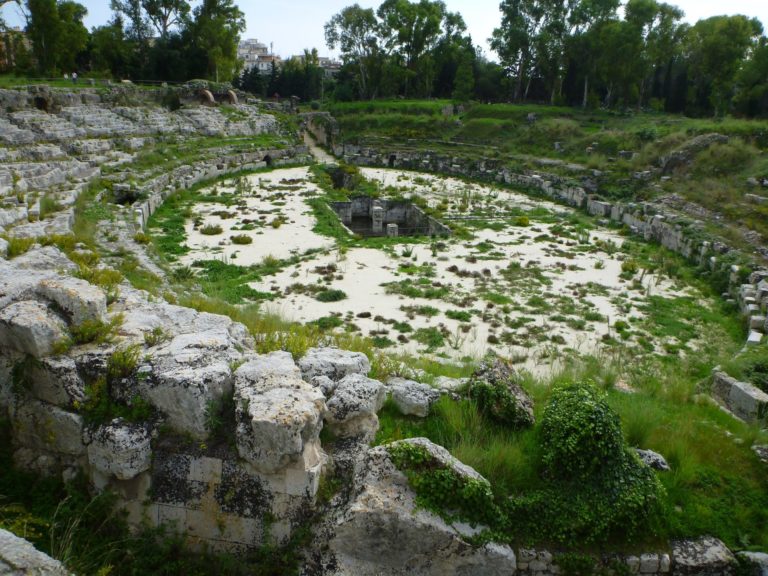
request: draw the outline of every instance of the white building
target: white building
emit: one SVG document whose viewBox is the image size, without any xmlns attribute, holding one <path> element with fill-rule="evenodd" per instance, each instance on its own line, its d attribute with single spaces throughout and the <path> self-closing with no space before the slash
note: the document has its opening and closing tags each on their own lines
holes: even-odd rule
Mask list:
<svg viewBox="0 0 768 576">
<path fill-rule="evenodd" d="M 261 74 L 269 74 L 273 62 L 279 67 L 282 63 L 280 56 L 274 54 L 271 48 L 255 39 L 242 40 L 238 47 L 238 57 L 243 63 L 243 69 L 246 71 L 256 67 Z"/>
</svg>

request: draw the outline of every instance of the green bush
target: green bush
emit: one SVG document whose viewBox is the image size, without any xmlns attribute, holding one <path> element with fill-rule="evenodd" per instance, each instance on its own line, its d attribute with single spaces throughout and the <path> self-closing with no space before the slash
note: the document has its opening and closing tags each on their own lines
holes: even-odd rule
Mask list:
<svg viewBox="0 0 768 576">
<path fill-rule="evenodd" d="M 236 235 L 231 237 L 232 243 L 238 245 L 247 245 L 252 244 L 253 240 L 252 237 L 246 234 Z"/>
<path fill-rule="evenodd" d="M 604 542 L 614 538 L 626 541 L 641 533 L 647 536 L 654 534 L 662 523 L 662 502 L 665 492 L 652 470 L 644 465 L 624 441 L 618 416 L 608 405 L 604 396 L 590 384 L 578 383 L 556 389 L 544 413 L 540 432 L 544 486 L 541 491 L 509 500 L 509 518 L 536 518 L 527 528 L 543 538 L 564 542 Z"/>
<path fill-rule="evenodd" d="M 554 480 L 562 480 L 591 477 L 623 455 L 623 439 L 619 418 L 596 389 L 588 385 L 577 384 L 556 390 L 544 413 L 541 432 L 543 454 L 542 458 L 546 475 Z"/>
<path fill-rule="evenodd" d="M 326 290 L 322 290 L 315 295 L 315 299 L 321 302 L 327 302 L 325 303 L 341 301 L 347 298 L 346 293 L 341 290 L 337 289 L 330 289 Z"/>
<path fill-rule="evenodd" d="M 443 465 L 433 457 L 425 447 L 408 443 L 400 443 L 388 446 L 388 451 L 396 467 L 404 472 L 417 495 L 417 504 L 450 520 L 455 517 L 474 522 L 481 522 L 491 526 L 499 521 L 500 511 L 494 502 L 493 493 L 487 481 L 461 476 Z"/>
<path fill-rule="evenodd" d="M 209 224 L 200 229 L 200 233 L 204 235 L 218 235 L 223 232 L 223 228 L 219 225 Z"/>
</svg>

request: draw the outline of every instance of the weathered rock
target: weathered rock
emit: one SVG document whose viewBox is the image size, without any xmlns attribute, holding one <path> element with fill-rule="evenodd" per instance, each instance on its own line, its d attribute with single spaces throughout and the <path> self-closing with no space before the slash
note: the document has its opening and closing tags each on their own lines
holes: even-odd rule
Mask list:
<svg viewBox="0 0 768 576">
<path fill-rule="evenodd" d="M 401 378 L 391 378 L 387 383 L 392 399 L 402 414 L 422 417 L 426 417 L 429 413 L 431 407 L 440 397 L 440 392 L 427 385 Z"/>
<path fill-rule="evenodd" d="M 729 137 L 722 134 L 712 133 L 697 136 L 692 139 L 668 155 L 660 159 L 660 165 L 663 172 L 668 173 L 679 167 L 684 166 L 692 162 L 696 155 L 710 147 L 716 144 L 723 144 L 729 142 Z"/>
<path fill-rule="evenodd" d="M 336 433 L 342 436 L 351 436 L 361 434 L 373 436 L 378 428 L 377 412 L 381 409 L 386 399 L 386 389 L 380 382 L 368 378 L 358 373 L 353 373 L 340 380 L 332 397 L 327 404 L 329 412 L 327 418 Z"/>
<path fill-rule="evenodd" d="M 326 376 L 335 382 L 351 374 L 367 375 L 370 370 L 370 363 L 365 354 L 345 351 L 334 348 L 313 348 L 298 362 L 304 379 L 309 382 L 316 376 Z"/>
<path fill-rule="evenodd" d="M 677 576 L 695 575 L 700 576 L 729 576 L 735 573 L 736 559 L 727 547 L 720 540 L 710 537 L 704 537 L 697 540 L 676 541 L 672 542 L 672 554 L 673 574 Z"/>
<path fill-rule="evenodd" d="M 670 468 L 666 460 L 662 455 L 650 450 L 636 449 L 634 449 L 643 462 L 648 466 L 653 469 L 661 471 L 670 471 Z"/>
<path fill-rule="evenodd" d="M 31 543 L 5 530 L 0 529 L 0 575 L 5 576 L 69 576 L 69 573 L 60 562 L 35 549 Z"/>
<path fill-rule="evenodd" d="M 57 356 L 45 358 L 29 367 L 30 373 L 28 379 L 30 386 L 30 390 L 34 396 L 40 400 L 66 409 L 74 407 L 76 403 L 82 402 L 85 397 L 85 383 L 78 370 L 76 363 L 73 358 L 66 356 Z"/>
<path fill-rule="evenodd" d="M 255 382 L 267 376 L 282 376 L 293 379 L 297 378 L 301 379 L 301 371 L 295 363 L 292 356 L 289 352 L 277 351 L 269 354 L 256 356 L 250 359 L 244 364 L 237 369 L 236 376 L 239 380 Z"/>
<path fill-rule="evenodd" d="M 354 479 L 353 498 L 348 508 L 338 520 L 334 535 L 328 544 L 335 560 L 335 574 L 369 576 L 384 574 L 393 575 L 441 575 L 450 574 L 496 576 L 514 574 L 516 570 L 516 556 L 508 546 L 491 544 L 475 548 L 463 540 L 473 529 L 459 524 L 451 525 L 438 516 L 416 505 L 415 495 L 409 487 L 407 477 L 393 465 L 386 447 L 377 447 L 369 450 L 362 467 Z M 424 439 L 405 441 L 417 443 L 442 459 L 448 453 Z M 470 468 L 462 466 L 454 468 L 458 474 L 476 478 L 483 478 Z M 455 461 L 446 460 L 450 466 Z"/>
<path fill-rule="evenodd" d="M 471 378 L 469 388 L 470 397 L 474 398 L 478 403 L 479 407 L 492 418 L 505 425 L 512 427 L 531 427 L 535 422 L 532 399 L 518 383 L 519 377 L 511 366 L 499 359 L 490 359 L 482 364 Z"/>
<path fill-rule="evenodd" d="M 99 426 L 90 436 L 90 442 L 87 448 L 88 462 L 94 469 L 107 476 L 111 475 L 120 480 L 129 480 L 150 468 L 151 464 L 151 437 L 145 425 L 132 424 L 120 419 L 116 419 L 106 425 Z"/>
<path fill-rule="evenodd" d="M 9 244 L 8 241 L 3 238 L 0 238 L 0 257 L 5 257 L 7 256 Z"/>
<path fill-rule="evenodd" d="M 464 386 L 468 383 L 469 379 L 463 378 L 458 379 L 444 376 L 436 378 L 434 382 L 435 387 L 440 390 L 448 392 L 455 392 Z"/>
<path fill-rule="evenodd" d="M 296 374 L 284 372 L 285 366 L 275 365 L 276 372 L 264 371 L 263 360 L 258 360 L 240 367 L 235 374 L 236 438 L 238 453 L 262 473 L 273 473 L 299 458 L 308 444 L 317 443 L 325 412 L 325 399 L 321 392 L 299 378 Z"/>
<path fill-rule="evenodd" d="M 741 382 L 723 372 L 714 371 L 711 391 L 712 397 L 736 416 L 749 422 L 759 421 L 768 415 L 768 394 L 747 382 Z"/>
<path fill-rule="evenodd" d="M 744 560 L 748 566 L 746 574 L 750 576 L 768 576 L 768 554 L 764 553 L 750 552 L 740 552 L 736 555 Z"/>
<path fill-rule="evenodd" d="M 310 384 L 315 387 L 320 389 L 326 398 L 330 397 L 335 390 L 337 386 L 337 382 L 332 380 L 327 376 L 316 376 L 311 379 Z"/>
<path fill-rule="evenodd" d="M 79 456 L 85 453 L 85 447 L 83 441 L 83 421 L 80 415 L 66 411 L 58 407 L 35 400 L 23 400 L 16 409 L 12 420 L 15 444 L 21 447 L 70 456 Z"/>
<path fill-rule="evenodd" d="M 139 393 L 166 416 L 168 424 L 176 431 L 189 434 L 196 439 L 204 439 L 209 435 L 207 414 L 222 398 L 232 390 L 232 375 L 228 362 L 212 360 L 209 355 L 210 351 L 199 349 L 194 357 L 183 356 L 189 363 L 185 365 L 172 355 L 152 358 L 152 372 L 137 384 Z"/>
<path fill-rule="evenodd" d="M 56 345 L 67 337 L 66 325 L 63 320 L 49 310 L 47 306 L 39 302 L 26 300 L 10 304 L 0 311 L 0 349 L 4 348 L 14 350 L 31 355 L 39 359 L 49 355 L 54 351 Z"/>
<path fill-rule="evenodd" d="M 56 303 L 69 317 L 72 324 L 79 326 L 85 322 L 104 321 L 106 316 L 106 297 L 103 291 L 99 288 L 79 279 L 64 277 L 43 279 L 38 285 L 36 290 L 39 295 Z"/>
<path fill-rule="evenodd" d="M 45 246 L 32 249 L 25 253 L 17 257 L 12 261 L 14 268 L 25 270 L 44 270 L 70 272 L 77 270 L 77 266 L 58 249 L 54 246 Z"/>
</svg>

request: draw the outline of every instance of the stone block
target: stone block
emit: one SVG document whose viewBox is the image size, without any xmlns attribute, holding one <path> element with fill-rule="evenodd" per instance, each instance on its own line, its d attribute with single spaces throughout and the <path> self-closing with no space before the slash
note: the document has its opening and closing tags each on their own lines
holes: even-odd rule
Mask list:
<svg viewBox="0 0 768 576">
<path fill-rule="evenodd" d="M 307 446 L 318 439 L 326 409 L 324 397 L 320 390 L 303 381 L 296 375 L 268 374 L 252 378 L 254 371 L 249 368 L 243 371 L 242 367 L 236 372 L 235 391 L 236 415 L 237 422 L 236 437 L 238 454 L 263 474 L 271 474 L 299 459 Z"/>
<path fill-rule="evenodd" d="M 106 316 L 106 296 L 101 289 L 77 278 L 58 277 L 42 280 L 36 290 L 39 295 L 56 303 L 70 317 L 70 321 L 75 325 L 80 325 L 87 321 L 104 321 Z"/>
<path fill-rule="evenodd" d="M 223 461 L 217 458 L 201 457 L 191 459 L 188 477 L 189 480 L 207 483 L 217 483 L 221 481 Z"/>
<path fill-rule="evenodd" d="M 158 512 L 157 521 L 159 526 L 165 526 L 179 533 L 187 531 L 188 529 L 187 515 L 188 511 L 186 508 L 166 505 L 158 505 L 157 508 Z"/>
<path fill-rule="evenodd" d="M 106 425 L 99 426 L 91 436 L 91 441 L 87 448 L 89 464 L 102 473 L 115 476 L 118 480 L 129 480 L 150 468 L 151 464 L 151 438 L 146 426 L 129 423 L 121 419 L 116 419 Z"/>
<path fill-rule="evenodd" d="M 641 574 L 655 574 L 659 571 L 660 563 L 659 556 L 656 554 L 647 553 L 641 555 L 639 559 L 639 570 Z"/>
<path fill-rule="evenodd" d="M 660 557 L 660 563 L 659 572 L 663 574 L 669 573 L 671 568 L 671 557 L 667 554 L 662 554 Z"/>
<path fill-rule="evenodd" d="M 732 553 L 720 540 L 710 537 L 704 537 L 697 540 L 676 541 L 672 543 L 672 555 L 673 575 L 678 576 L 710 575 L 725 576 L 731 576 L 735 574 L 736 560 Z"/>
<path fill-rule="evenodd" d="M 328 376 L 331 380 L 338 381 L 350 374 L 356 374 L 367 375 L 371 369 L 369 360 L 364 354 L 331 348 L 313 348 L 298 362 L 304 379 L 309 382 L 315 376 Z"/>
<path fill-rule="evenodd" d="M 13 303 L 0 310 L 0 348 L 6 348 L 30 355 L 38 359 L 52 354 L 57 344 L 66 338 L 67 334 L 65 322 L 50 311 L 44 304 L 34 301 L 22 301 Z"/>
<path fill-rule="evenodd" d="M 35 400 L 27 400 L 17 407 L 13 420 L 16 444 L 22 447 L 59 454 L 71 456 L 79 456 L 85 454 L 85 446 L 83 442 L 83 421 L 80 415 L 66 411 L 58 407 Z"/>
</svg>

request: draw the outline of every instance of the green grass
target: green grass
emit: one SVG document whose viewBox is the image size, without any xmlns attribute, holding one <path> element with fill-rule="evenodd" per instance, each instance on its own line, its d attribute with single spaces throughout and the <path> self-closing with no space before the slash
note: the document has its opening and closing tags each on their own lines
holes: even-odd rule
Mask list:
<svg viewBox="0 0 768 576">
<path fill-rule="evenodd" d="M 663 523 L 658 538 L 693 537 L 706 534 L 718 536 L 735 549 L 764 549 L 768 544 L 768 481 L 763 466 L 749 448 L 758 437 L 764 444 L 768 439 L 765 433 L 733 419 L 711 403 L 696 396 L 697 372 L 696 366 L 669 367 L 656 361 L 649 361 L 627 373 L 621 373 L 622 361 L 596 358 L 560 375 L 550 382 L 527 380 L 524 385 L 534 398 L 536 415 L 539 420 L 553 385 L 588 378 L 602 384 L 607 391 L 609 404 L 620 416 L 625 437 L 630 445 L 655 450 L 666 456 L 673 470 L 658 476 L 667 491 Z M 475 468 L 490 480 L 499 498 L 536 491 L 542 483 L 541 452 L 538 439 L 539 429 L 511 432 L 484 419 L 475 404 L 468 399 L 455 402 L 443 396 L 426 419 L 404 417 L 389 403 L 380 415 L 381 426 L 376 441 L 382 443 L 411 437 L 424 436 L 447 448 L 461 461 Z M 620 375 L 639 389 L 634 395 L 614 390 L 612 385 Z M 642 547 L 643 539 L 631 543 L 631 547 Z M 625 543 L 613 543 L 619 550 L 628 548 Z M 657 538 L 651 537 L 645 543 L 656 546 Z"/>
</svg>

